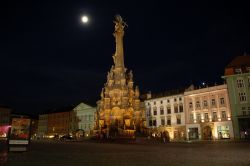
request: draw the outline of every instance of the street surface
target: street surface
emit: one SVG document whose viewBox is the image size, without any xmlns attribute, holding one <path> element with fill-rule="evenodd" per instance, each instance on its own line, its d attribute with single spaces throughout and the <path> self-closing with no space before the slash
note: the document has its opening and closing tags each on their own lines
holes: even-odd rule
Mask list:
<svg viewBox="0 0 250 166">
<path fill-rule="evenodd" d="M 158 143 L 109 143 L 91 142 L 87 141 L 83 142 L 65 142 L 43 141 L 33 141 L 28 152 L 7 152 L 6 147 L 0 144 L 0 165 L 13 166 L 90 166 L 135 166 L 182 166 L 236 166 L 250 166 L 250 142 L 206 142 L 184 143 L 169 143 L 165 144 L 157 142 Z"/>
</svg>

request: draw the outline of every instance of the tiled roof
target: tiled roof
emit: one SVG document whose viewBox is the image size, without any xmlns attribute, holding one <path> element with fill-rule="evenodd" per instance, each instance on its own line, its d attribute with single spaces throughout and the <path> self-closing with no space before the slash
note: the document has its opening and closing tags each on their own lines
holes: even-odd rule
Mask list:
<svg viewBox="0 0 250 166">
<path fill-rule="evenodd" d="M 250 55 L 244 55 L 242 56 L 238 56 L 233 59 L 226 67 L 226 68 L 237 67 L 246 66 L 250 66 Z"/>
</svg>

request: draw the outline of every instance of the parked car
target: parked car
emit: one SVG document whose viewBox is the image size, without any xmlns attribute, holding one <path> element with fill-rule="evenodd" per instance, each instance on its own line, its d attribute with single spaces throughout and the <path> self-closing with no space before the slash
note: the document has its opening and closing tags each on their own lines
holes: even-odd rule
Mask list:
<svg viewBox="0 0 250 166">
<path fill-rule="evenodd" d="M 64 141 L 68 141 L 73 140 L 73 137 L 70 135 L 65 135 L 59 138 L 61 139 L 59 140 Z"/>
</svg>

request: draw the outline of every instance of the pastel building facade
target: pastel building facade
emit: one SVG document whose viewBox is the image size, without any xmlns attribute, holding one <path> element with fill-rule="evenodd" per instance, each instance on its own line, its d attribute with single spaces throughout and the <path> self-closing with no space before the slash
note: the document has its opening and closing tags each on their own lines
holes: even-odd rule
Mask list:
<svg viewBox="0 0 250 166">
<path fill-rule="evenodd" d="M 85 136 L 88 136 L 92 134 L 94 127 L 95 123 L 94 118 L 96 110 L 96 108 L 81 102 L 80 104 L 79 104 L 72 110 L 71 115 L 71 131 L 76 132 L 81 131 L 79 130 L 84 131 Z"/>
<path fill-rule="evenodd" d="M 64 111 L 62 112 L 57 112 L 49 113 L 48 116 L 48 130 L 47 132 L 49 137 L 57 135 L 60 137 L 61 136 L 69 134 L 69 128 L 70 116 L 70 112 L 68 111 Z"/>
<path fill-rule="evenodd" d="M 231 112 L 230 103 L 228 95 L 227 85 L 223 84 L 225 85 L 220 85 L 216 86 L 197 89 L 195 90 L 192 86 L 184 92 L 184 97 L 186 120 L 186 131 L 188 140 L 197 140 L 201 139 L 205 140 L 218 139 L 234 139 L 233 127 L 231 119 Z"/>
<path fill-rule="evenodd" d="M 37 132 L 38 138 L 46 138 L 48 130 L 48 114 L 40 114 L 39 116 L 38 123 L 38 127 Z"/>
<path fill-rule="evenodd" d="M 185 140 L 186 138 L 185 118 L 184 107 L 185 107 L 184 102 L 184 97 L 183 93 L 181 94 L 171 95 L 157 98 L 149 99 L 145 100 L 146 120 L 146 124 L 150 131 L 154 134 L 158 134 L 163 132 L 167 133 L 168 137 L 169 137 L 170 141 L 176 141 Z"/>
<path fill-rule="evenodd" d="M 232 111 L 232 118 L 234 129 L 235 138 L 238 139 L 243 139 L 247 138 L 250 139 L 250 56 L 248 55 L 244 55 L 242 56 L 238 56 L 233 59 L 226 67 L 225 69 L 225 73 L 223 77 L 226 81 L 227 82 L 229 95 Z"/>
</svg>

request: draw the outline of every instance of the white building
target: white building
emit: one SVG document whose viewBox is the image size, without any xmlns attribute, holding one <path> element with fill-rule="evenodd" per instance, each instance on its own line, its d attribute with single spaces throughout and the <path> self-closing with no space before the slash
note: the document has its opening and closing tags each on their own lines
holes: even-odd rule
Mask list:
<svg viewBox="0 0 250 166">
<path fill-rule="evenodd" d="M 183 93 L 179 94 L 178 94 L 161 97 L 157 98 L 149 99 L 145 100 L 146 116 L 146 120 L 148 128 L 150 128 L 152 133 L 157 132 L 166 132 L 170 139 L 170 141 L 174 141 L 185 140 L 186 136 L 185 127 L 185 123 L 184 102 L 184 97 Z"/>
<path fill-rule="evenodd" d="M 83 103 L 80 103 L 75 107 L 71 113 L 71 125 L 70 127 L 71 131 L 76 131 L 83 130 L 85 134 L 85 136 L 89 136 L 92 132 L 94 128 L 94 115 L 96 111 L 96 108 Z"/>
<path fill-rule="evenodd" d="M 40 116 L 39 114 L 38 127 L 38 131 L 37 131 L 39 139 L 40 138 L 45 138 L 47 136 L 48 126 L 48 114 L 41 114 Z"/>
<path fill-rule="evenodd" d="M 228 94 L 227 85 L 220 85 L 218 86 L 208 87 L 194 90 L 193 87 L 186 90 L 184 94 L 185 106 L 184 105 L 186 116 L 186 126 L 187 138 L 190 140 L 201 139 L 208 140 L 215 139 L 234 138 L 233 129 L 231 118 L 231 112 Z"/>
</svg>

